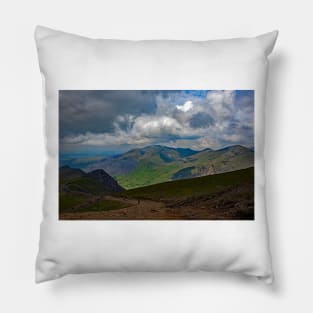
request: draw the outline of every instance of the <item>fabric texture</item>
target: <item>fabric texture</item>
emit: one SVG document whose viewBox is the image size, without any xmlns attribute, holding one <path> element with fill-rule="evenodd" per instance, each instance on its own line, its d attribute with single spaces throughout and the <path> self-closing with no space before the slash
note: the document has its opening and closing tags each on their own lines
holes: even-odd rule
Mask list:
<svg viewBox="0 0 313 313">
<path fill-rule="evenodd" d="M 146 40 L 142 41 L 91 39 L 38 26 L 35 32 L 35 37 L 43 82 L 46 113 L 46 133 L 47 161 L 45 173 L 45 190 L 39 249 L 36 264 L 36 282 L 48 281 L 70 274 L 111 271 L 224 271 L 235 272 L 257 277 L 268 283 L 272 283 L 272 273 L 264 193 L 264 112 L 268 66 L 268 56 L 272 51 L 278 35 L 276 31 L 253 38 L 247 38 L 205 41 Z M 254 220 L 84 220 L 76 221 L 59 219 L 59 95 L 61 90 L 239 90 L 254 90 Z M 191 105 L 187 103 L 177 108 L 184 112 L 190 109 Z"/>
</svg>

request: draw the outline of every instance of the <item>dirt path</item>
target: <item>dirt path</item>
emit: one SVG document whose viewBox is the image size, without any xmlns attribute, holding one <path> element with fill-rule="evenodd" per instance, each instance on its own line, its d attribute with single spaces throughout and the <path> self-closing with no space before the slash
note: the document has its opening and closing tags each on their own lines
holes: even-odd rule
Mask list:
<svg viewBox="0 0 313 313">
<path fill-rule="evenodd" d="M 190 219 L 225 220 L 254 220 L 254 208 L 253 185 L 242 185 L 244 186 L 234 187 L 214 194 L 169 201 L 161 201 L 138 199 L 133 199 L 124 197 L 112 196 L 105 196 L 104 199 L 114 201 L 125 204 L 125 208 L 105 211 L 89 212 L 80 212 L 64 213 L 60 215 L 60 219 L 69 220 L 75 219 L 84 220 L 161 220 L 182 219 L 186 220 Z M 97 201 L 97 198 L 94 198 L 89 201 Z M 86 203 L 80 205 L 82 206 L 86 204 Z"/>
<path fill-rule="evenodd" d="M 163 202 L 159 201 L 146 200 L 140 199 L 141 200 L 118 197 L 108 196 L 103 197 L 108 200 L 117 201 L 123 203 L 127 205 L 127 207 L 120 209 L 106 211 L 84 212 L 63 213 L 60 215 L 60 219 L 65 220 L 79 219 L 82 220 L 94 220 L 127 219 L 151 219 L 155 220 L 160 219 L 178 219 L 183 217 L 178 212 L 174 212 L 174 210 L 167 207 Z M 93 203 L 99 199 L 92 199 Z M 83 206 L 83 204 L 79 206 Z"/>
</svg>

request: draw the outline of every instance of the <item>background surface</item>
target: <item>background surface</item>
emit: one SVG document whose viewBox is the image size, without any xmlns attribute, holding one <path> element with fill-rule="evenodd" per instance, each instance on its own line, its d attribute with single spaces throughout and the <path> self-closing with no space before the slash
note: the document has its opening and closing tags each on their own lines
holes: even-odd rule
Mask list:
<svg viewBox="0 0 313 313">
<path fill-rule="evenodd" d="M 313 62 L 312 23 L 310 1 L 271 1 L 267 0 L 257 1 L 202 1 L 198 0 L 152 1 L 92 1 L 71 0 L 67 1 L 19 1 L 1 1 L 0 8 L 0 78 L 1 102 L 0 111 L 1 175 L 0 183 L 1 207 L 0 243 L 1 247 L 1 295 L 0 310 L 4 312 L 30 311 L 35 312 L 148 312 L 285 312 L 309 312 L 313 311 L 311 280 L 313 276 L 313 245 L 312 168 L 313 152 L 311 135 L 313 131 L 312 74 Z M 272 286 L 236 275 L 200 273 L 152 274 L 110 274 L 69 276 L 57 281 L 38 285 L 34 284 L 34 265 L 38 243 L 43 187 L 43 173 L 45 160 L 41 82 L 33 36 L 34 28 L 36 24 L 93 37 L 133 39 L 151 39 L 158 38 L 203 40 L 219 38 L 253 36 L 276 29 L 281 31 L 272 57 L 266 114 L 267 201 L 273 259 L 276 281 Z"/>
</svg>

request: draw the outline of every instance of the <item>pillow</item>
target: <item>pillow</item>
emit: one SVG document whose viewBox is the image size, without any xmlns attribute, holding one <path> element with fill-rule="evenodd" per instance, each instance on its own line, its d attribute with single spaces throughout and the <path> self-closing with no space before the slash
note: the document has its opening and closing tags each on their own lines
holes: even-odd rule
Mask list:
<svg viewBox="0 0 313 313">
<path fill-rule="evenodd" d="M 47 150 L 48 157 L 45 174 L 45 192 L 39 251 L 36 264 L 36 281 L 41 282 L 58 278 L 67 274 L 112 271 L 230 271 L 257 277 L 268 283 L 272 282 L 272 274 L 265 205 L 264 184 L 264 107 L 269 55 L 273 49 L 278 33 L 273 32 L 253 38 L 206 41 L 145 40 L 141 41 L 90 39 L 38 26 L 35 35 L 45 95 Z"/>
</svg>

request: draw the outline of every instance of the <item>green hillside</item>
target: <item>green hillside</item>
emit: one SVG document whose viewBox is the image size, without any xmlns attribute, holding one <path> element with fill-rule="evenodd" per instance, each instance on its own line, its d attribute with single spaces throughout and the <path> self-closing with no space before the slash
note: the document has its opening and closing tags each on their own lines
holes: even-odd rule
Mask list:
<svg viewBox="0 0 313 313">
<path fill-rule="evenodd" d="M 74 208 L 81 211 L 93 208 L 96 210 L 104 206 L 102 196 L 119 192 L 124 190 L 116 181 L 103 170 L 96 170 L 87 174 L 81 170 L 72 168 L 68 166 L 64 166 L 59 169 L 59 208 L 60 212 L 65 212 Z M 107 200 L 105 203 L 108 208 L 114 208 L 118 207 L 118 202 L 117 204 Z M 85 204 L 82 208 L 81 204 Z"/>
<path fill-rule="evenodd" d="M 181 165 L 176 163 L 171 164 L 159 165 L 155 162 L 147 161 L 142 161 L 139 166 L 128 174 L 124 175 L 118 175 L 114 177 L 119 183 L 122 186 L 126 189 L 131 189 L 143 186 L 151 185 L 163 182 L 170 181 L 173 174 L 178 171 L 181 167 Z"/>
<path fill-rule="evenodd" d="M 136 198 L 151 199 L 155 200 L 178 199 L 193 196 L 209 195 L 210 194 L 225 190 L 225 189 L 243 184 L 254 184 L 254 167 L 245 169 L 221 174 L 212 175 L 201 177 L 174 181 L 157 184 L 154 185 L 125 191 L 118 195 L 121 196 Z"/>
<path fill-rule="evenodd" d="M 235 146 L 216 151 L 208 149 L 182 157 L 174 150 L 166 151 L 167 159 L 164 160 L 165 150 L 158 147 L 153 149 L 149 149 L 148 152 L 142 153 L 139 156 L 136 150 L 138 164 L 135 168 L 127 173 L 123 174 L 114 175 L 114 177 L 125 189 L 131 189 L 155 184 L 168 181 L 211 175 L 221 173 L 243 169 L 253 166 L 254 162 L 254 154 L 251 150 L 241 146 Z"/>
<path fill-rule="evenodd" d="M 59 169 L 59 189 L 61 193 L 78 192 L 97 195 L 100 194 L 109 194 L 113 192 L 118 192 L 124 190 L 115 180 L 102 169 L 93 171 L 89 173 L 86 173 L 81 170 L 72 168 L 68 166 L 64 166 Z"/>
<path fill-rule="evenodd" d="M 84 161 L 80 158 L 71 161 L 76 166 L 87 173 L 102 169 L 117 181 L 120 185 L 126 189 L 132 189 L 169 181 L 199 177 L 238 170 L 248 168 L 254 166 L 254 153 L 251 149 L 238 145 L 225 148 L 218 150 L 212 150 L 208 148 L 201 151 L 197 151 L 190 149 L 168 147 L 157 145 L 134 149 L 118 155 L 100 158 L 98 156 L 94 158 L 89 157 Z M 81 171 L 73 174 L 74 176 L 81 175 Z M 88 181 L 84 181 L 83 185 L 88 185 Z"/>
</svg>

